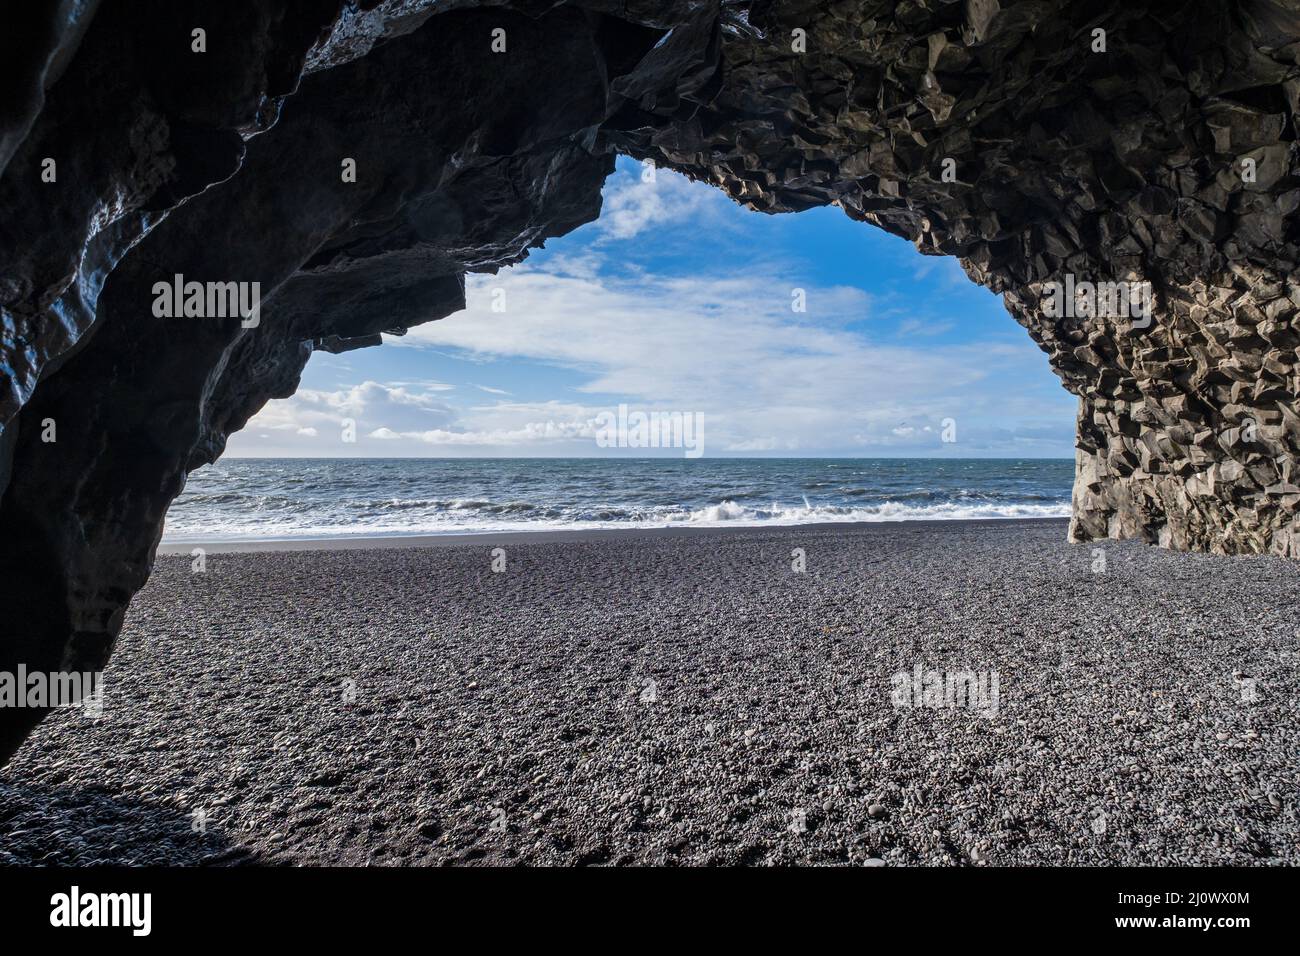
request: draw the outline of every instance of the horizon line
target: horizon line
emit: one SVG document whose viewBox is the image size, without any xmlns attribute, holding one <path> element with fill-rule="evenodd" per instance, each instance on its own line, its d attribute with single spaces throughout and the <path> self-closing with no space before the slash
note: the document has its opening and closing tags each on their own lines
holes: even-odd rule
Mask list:
<svg viewBox="0 0 1300 956">
<path fill-rule="evenodd" d="M 955 456 L 850 455 L 754 456 L 735 455 L 721 456 L 703 456 L 693 459 L 682 456 L 663 455 L 657 456 L 561 455 L 426 456 L 408 455 L 388 456 L 366 455 L 335 456 L 281 455 L 222 455 L 217 461 L 297 460 L 312 461 L 405 461 L 558 461 L 567 460 L 596 461 L 781 461 L 842 460 L 859 461 L 866 460 L 889 461 L 1075 461 L 1073 456 L 1024 455 L 1020 456 Z"/>
</svg>

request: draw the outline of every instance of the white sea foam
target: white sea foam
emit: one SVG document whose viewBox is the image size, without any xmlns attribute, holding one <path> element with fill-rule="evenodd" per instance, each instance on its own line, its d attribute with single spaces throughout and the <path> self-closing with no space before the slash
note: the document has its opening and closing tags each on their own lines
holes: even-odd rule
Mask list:
<svg viewBox="0 0 1300 956">
<path fill-rule="evenodd" d="M 693 509 L 658 508 L 641 515 L 615 519 L 553 518 L 523 518 L 520 514 L 533 509 L 510 503 L 474 508 L 459 500 L 448 509 L 422 513 L 405 510 L 400 516 L 390 515 L 340 521 L 286 517 L 279 519 L 208 521 L 200 528 L 189 522 L 170 522 L 163 539 L 170 542 L 237 540 L 257 538 L 300 538 L 427 535 L 531 531 L 637 529 L 676 527 L 731 527 L 786 526 L 817 523 L 1040 518 L 1069 517 L 1069 504 L 955 503 L 916 505 L 891 501 L 868 507 L 848 507 L 774 503 L 747 506 L 728 501 Z"/>
<path fill-rule="evenodd" d="M 249 539 L 422 535 L 558 530 L 684 527 L 786 526 L 817 523 L 1060 517 L 1068 514 L 1073 465 L 1071 461 L 706 459 L 685 464 L 679 460 L 570 460 L 298 459 L 229 461 L 197 471 L 168 514 L 165 540 L 175 543 Z"/>
</svg>

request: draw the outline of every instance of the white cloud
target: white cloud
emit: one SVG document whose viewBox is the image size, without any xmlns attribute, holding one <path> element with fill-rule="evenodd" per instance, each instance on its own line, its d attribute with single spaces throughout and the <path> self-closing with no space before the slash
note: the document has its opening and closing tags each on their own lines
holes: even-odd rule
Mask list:
<svg viewBox="0 0 1300 956">
<path fill-rule="evenodd" d="M 389 424 L 412 429 L 442 426 L 455 419 L 456 411 L 437 395 L 443 390 L 435 383 L 381 383 L 369 380 L 356 385 L 335 390 L 301 389 L 288 399 L 270 401 L 230 443 L 230 453 L 295 454 L 324 456 L 355 453 L 355 444 L 343 441 L 345 423 L 352 420 L 357 434 L 362 434 L 368 427 Z M 260 439 L 259 446 L 273 440 L 275 447 L 243 447 L 254 439 Z"/>
<path fill-rule="evenodd" d="M 943 451 L 936 433 L 944 417 L 957 418 L 968 446 L 962 451 L 973 454 L 981 416 L 1002 422 L 1014 411 L 1033 413 L 1036 405 L 990 386 L 1003 373 L 1010 379 L 1036 354 L 1031 344 L 911 345 L 891 337 L 873 341 L 858 330 L 870 313 L 870 298 L 858 288 L 813 286 L 793 271 L 771 271 L 761 276 L 699 275 L 687 277 L 607 269 L 601 278 L 551 274 L 524 265 L 491 278 L 470 277 L 465 312 L 414 329 L 396 344 L 485 359 L 538 362 L 575 370 L 585 378 L 578 389 L 606 407 L 620 401 L 641 402 L 644 408 L 704 413 L 706 424 L 706 453 L 787 450 L 793 454 L 850 446 Z M 507 289 L 507 312 L 491 312 L 491 288 Z M 792 288 L 806 289 L 807 313 L 792 312 Z"/>
<path fill-rule="evenodd" d="M 653 181 L 646 181 L 642 176 L 619 172 L 608 181 L 598 228 L 606 239 L 623 240 L 632 238 L 652 228 L 690 220 L 698 226 L 703 211 L 720 198 L 726 201 L 720 193 L 692 183 L 683 176 L 656 169 Z"/>
<path fill-rule="evenodd" d="M 492 378 L 506 386 L 471 384 L 462 389 L 436 380 L 366 382 L 333 390 L 303 390 L 288 400 L 270 403 L 248 426 L 249 449 L 232 438 L 232 453 L 269 452 L 252 444 L 252 436 L 274 439 L 276 454 L 600 454 L 593 440 L 595 415 L 624 401 L 641 409 L 703 413 L 705 453 L 1058 454 L 1061 436 L 1058 422 L 1069 397 L 1017 390 L 1027 368 L 1047 360 L 1024 338 L 953 345 L 941 337 L 955 323 L 921 314 L 917 303 L 882 290 L 876 299 L 857 287 L 818 285 L 805 265 L 747 256 L 728 272 L 700 270 L 700 247 L 732 228 L 721 210 L 732 203 L 721 193 L 660 169 L 652 183 L 624 170 L 608 180 L 602 218 L 591 227 L 591 244 L 467 281 L 467 310 L 413 329 L 403 338 L 386 337 L 387 348 L 421 349 L 440 358 L 492 366 Z M 952 260 L 924 258 L 915 268 L 939 286 L 969 283 Z M 574 401 L 517 401 L 534 393 L 538 365 L 568 370 L 543 377 L 550 395 L 567 386 Z M 676 271 L 640 253 L 647 240 L 681 260 Z M 959 445 L 942 446 L 939 433 L 944 419 L 956 418 Z M 342 446 L 338 437 L 343 418 L 357 421 L 358 443 Z M 495 289 L 505 290 L 506 312 L 491 311 Z M 807 311 L 794 311 L 795 290 L 802 290 Z M 499 400 L 475 405 L 475 391 Z"/>
<path fill-rule="evenodd" d="M 434 391 L 450 391 L 455 389 L 454 385 L 435 381 L 425 380 L 417 380 L 413 381 L 395 381 L 387 383 L 389 387 L 410 389 L 411 388 L 418 389 L 425 392 Z"/>
<path fill-rule="evenodd" d="M 557 454 L 583 454 L 595 447 L 596 417 L 604 408 L 568 402 L 498 402 L 494 404 L 456 408 L 429 392 L 414 392 L 405 385 L 367 381 L 359 385 L 331 391 L 304 389 L 288 399 L 269 402 L 244 430 L 231 438 L 230 454 L 334 456 L 408 454 L 436 454 L 428 445 L 454 452 L 459 449 L 505 453 L 533 448 Z M 354 421 L 356 441 L 343 441 L 344 425 Z"/>
<path fill-rule="evenodd" d="M 433 429 L 420 432 L 394 432 L 386 428 L 377 429 L 369 437 L 392 440 L 412 440 L 431 445 L 456 446 L 491 446 L 498 447 L 594 439 L 596 434 L 595 423 L 591 421 L 581 422 L 545 422 L 529 422 L 519 429 L 500 429 L 488 431 L 455 431 L 443 429 Z"/>
</svg>

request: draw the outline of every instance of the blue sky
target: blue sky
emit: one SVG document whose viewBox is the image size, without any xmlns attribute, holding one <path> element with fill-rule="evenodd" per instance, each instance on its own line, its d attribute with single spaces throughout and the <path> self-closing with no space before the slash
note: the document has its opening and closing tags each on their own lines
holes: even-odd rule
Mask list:
<svg viewBox="0 0 1300 956">
<path fill-rule="evenodd" d="M 293 398 L 270 402 L 229 445 L 230 456 L 403 457 L 645 455 L 596 445 L 593 421 L 622 402 L 634 410 L 700 413 L 706 456 L 1073 457 L 1074 398 L 1063 390 L 1041 353 L 993 294 L 969 282 L 954 259 L 920 256 L 909 243 L 851 219 L 834 206 L 774 217 L 743 209 L 719 191 L 661 169 L 648 182 L 641 164 L 623 158 L 606 184 L 601 218 L 534 251 L 525 262 L 496 276 L 469 276 L 466 311 L 385 339 L 384 347 L 313 356 Z M 940 441 L 945 418 L 954 421 L 956 442 Z M 344 441 L 345 421 L 355 421 L 355 442 Z"/>
</svg>

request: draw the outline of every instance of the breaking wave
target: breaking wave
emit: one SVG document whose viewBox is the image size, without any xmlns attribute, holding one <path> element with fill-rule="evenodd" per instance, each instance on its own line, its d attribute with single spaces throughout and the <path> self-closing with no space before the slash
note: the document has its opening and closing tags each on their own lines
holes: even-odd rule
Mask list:
<svg viewBox="0 0 1300 956">
<path fill-rule="evenodd" d="M 1068 516 L 1073 462 L 1050 460 L 998 461 L 868 460 L 561 460 L 246 460 L 228 460 L 196 472 L 168 515 L 164 539 L 172 542 L 291 538 L 454 534 L 507 531 L 685 527 L 725 527 L 886 521 L 1041 518 Z"/>
</svg>

